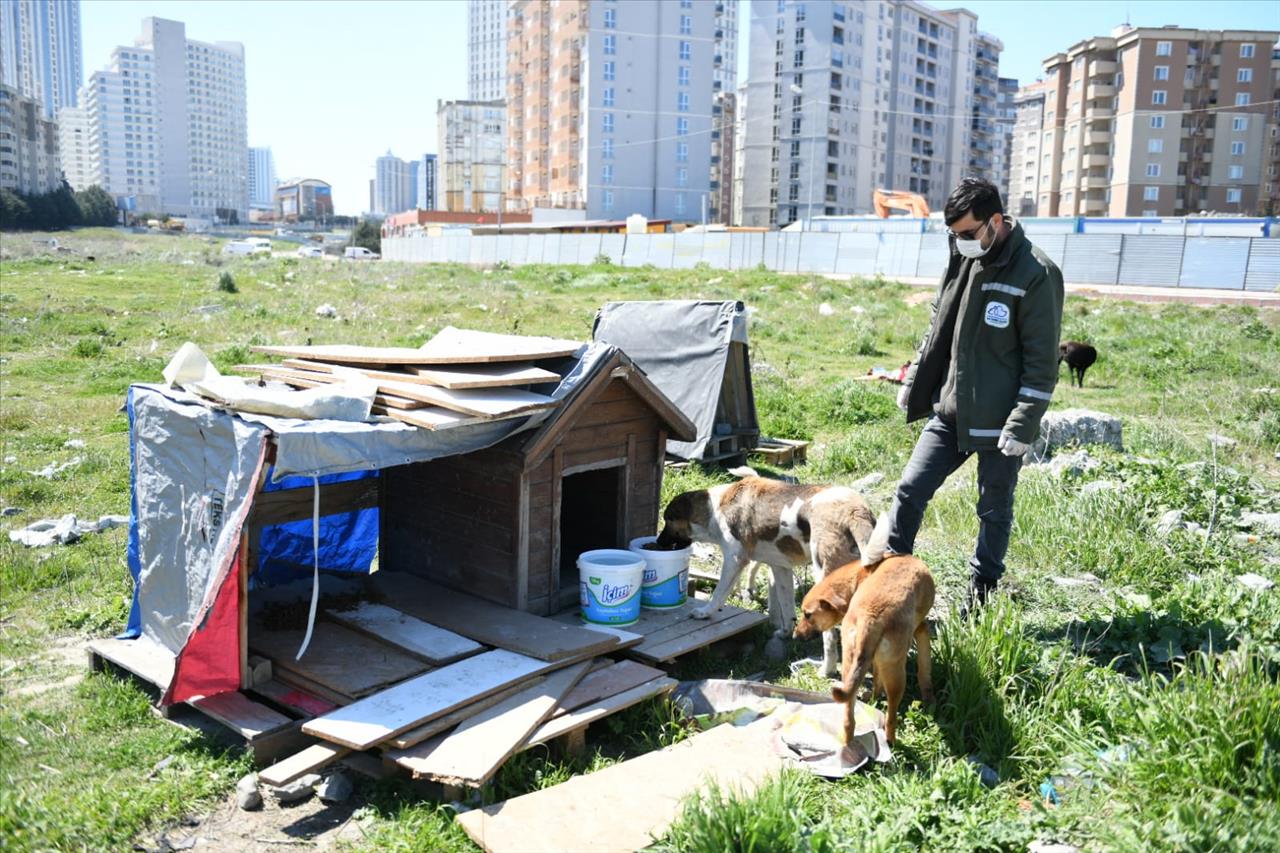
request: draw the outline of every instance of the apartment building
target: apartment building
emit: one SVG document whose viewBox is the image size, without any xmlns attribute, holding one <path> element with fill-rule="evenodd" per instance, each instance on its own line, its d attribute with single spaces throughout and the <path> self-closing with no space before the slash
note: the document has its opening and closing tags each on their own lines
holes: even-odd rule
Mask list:
<svg viewBox="0 0 1280 853">
<path fill-rule="evenodd" d="M 0 5 L 0 84 L 12 88 L 21 96 L 39 103 L 44 120 L 55 120 L 61 109 L 78 105 L 77 95 L 83 79 L 83 51 L 81 37 L 81 9 L 79 0 L 4 0 Z"/>
<path fill-rule="evenodd" d="M 1037 81 L 1018 89 L 1013 98 L 1014 120 L 1011 146 L 1008 190 L 1004 200 L 1006 209 L 1017 216 L 1035 216 L 1037 212 L 1037 196 L 1042 178 L 1041 144 L 1047 86 L 1043 81 Z"/>
<path fill-rule="evenodd" d="M 249 206 L 251 210 L 272 210 L 275 205 L 275 189 L 277 182 L 277 177 L 273 154 L 270 147 L 250 147 L 248 160 Z"/>
<path fill-rule="evenodd" d="M 475 101 L 502 100 L 506 95 L 506 32 L 507 0 L 470 0 L 467 5 L 468 47 L 468 99 Z"/>
<path fill-rule="evenodd" d="M 1248 214 L 1258 212 L 1262 206 L 1264 153 L 1272 93 L 1271 48 L 1280 33 L 1273 31 L 1211 31 L 1174 27 L 1148 28 L 1119 27 L 1109 36 L 1085 40 L 1045 60 L 1047 95 L 1041 141 L 1042 174 L 1037 209 L 1040 216 L 1174 216 L 1207 211 Z"/>
<path fill-rule="evenodd" d="M 734 226 L 743 224 L 744 176 L 744 148 L 746 140 L 746 111 L 747 86 L 743 84 L 738 86 L 735 95 L 736 112 L 734 122 L 733 139 L 734 157 L 732 170 L 734 186 L 732 200 L 732 212 L 730 221 Z"/>
<path fill-rule="evenodd" d="M 744 160 L 743 225 L 783 225 L 813 216 L 870 212 L 874 188 L 881 187 L 922 193 L 932 207 L 941 208 L 952 185 L 969 172 L 978 45 L 977 16 L 963 9 L 941 11 L 913 0 L 866 0 L 862 2 L 752 0 Z"/>
<path fill-rule="evenodd" d="M 720 90 L 713 97 L 713 120 L 711 140 L 711 172 L 709 182 L 709 197 L 706 220 L 711 223 L 731 224 L 735 203 L 735 132 L 737 124 L 737 92 Z"/>
<path fill-rule="evenodd" d="M 291 178 L 277 185 L 273 194 L 276 219 L 287 222 L 323 220 L 334 216 L 331 185 L 323 180 L 311 178 Z"/>
<path fill-rule="evenodd" d="M 90 179 L 111 193 L 125 209 L 222 220 L 247 221 L 249 196 L 247 127 L 243 45 L 231 42 L 206 43 L 187 39 L 183 22 L 147 17 L 135 45 L 115 48 L 108 68 L 92 74 L 85 87 L 83 105 L 89 121 Z"/>
<path fill-rule="evenodd" d="M 62 176 L 74 190 L 82 190 L 91 185 L 91 166 L 89 149 L 90 135 L 88 116 L 85 110 L 79 107 L 64 107 L 59 111 L 57 121 L 58 149 Z"/>
<path fill-rule="evenodd" d="M 435 210 L 437 205 L 437 156 L 432 153 L 427 153 L 413 163 L 414 168 L 413 175 L 415 190 L 413 197 L 413 207 L 418 209 Z"/>
<path fill-rule="evenodd" d="M 46 119 L 40 102 L 23 96 L 11 87 L 0 85 L 0 188 L 12 190 L 29 195 L 42 194 L 56 189 L 61 185 L 62 175 L 59 160 L 57 123 Z"/>
<path fill-rule="evenodd" d="M 736 73 L 736 3 L 705 0 L 673 0 L 661 3 L 618 3 L 607 0 L 518 0 L 511 5 L 508 21 L 508 91 L 509 114 L 507 204 L 513 210 L 552 207 L 586 208 L 588 218 L 620 218 L 635 212 L 654 218 L 697 220 L 713 205 L 711 184 L 732 184 L 722 170 L 728 151 L 713 164 L 712 147 L 728 134 L 723 93 L 731 93 Z"/>
<path fill-rule="evenodd" d="M 1003 48 L 1002 43 L 992 35 L 979 32 L 975 45 L 974 72 L 970 127 L 969 166 L 968 174 L 987 179 L 1000 187 L 999 159 L 1000 133 L 997 123 L 999 56 Z"/>
<path fill-rule="evenodd" d="M 1266 149 L 1264 181 L 1260 213 L 1269 216 L 1280 216 L 1280 43 L 1276 43 L 1271 52 L 1271 102 L 1265 138 Z"/>
<path fill-rule="evenodd" d="M 506 165 L 504 142 L 506 135 L 506 103 L 501 100 L 487 101 L 439 101 L 437 108 L 439 179 L 443 197 L 443 209 L 454 212 L 496 212 L 501 209 Z"/>
<path fill-rule="evenodd" d="M 414 207 L 414 195 L 416 186 L 413 171 L 410 163 L 394 155 L 389 149 L 385 155 L 378 157 L 375 162 L 375 171 L 373 201 L 371 211 L 375 215 L 388 215 L 401 212 Z"/>
<path fill-rule="evenodd" d="M 1007 204 L 1010 197 L 1011 166 L 1013 149 L 1013 133 L 1016 122 L 1016 111 L 1014 103 L 1019 88 L 1017 79 L 1002 77 L 998 79 L 995 115 L 995 135 L 993 144 L 994 174 L 993 180 Z"/>
</svg>

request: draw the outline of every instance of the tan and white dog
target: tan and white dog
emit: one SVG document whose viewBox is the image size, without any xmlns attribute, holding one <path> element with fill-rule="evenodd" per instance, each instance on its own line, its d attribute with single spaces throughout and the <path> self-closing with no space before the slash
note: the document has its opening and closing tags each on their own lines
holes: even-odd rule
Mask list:
<svg viewBox="0 0 1280 853">
<path fill-rule="evenodd" d="M 706 619 L 722 608 L 749 562 L 758 560 L 772 567 L 769 610 L 778 637 L 790 636 L 795 623 L 795 566 L 813 565 L 816 581 L 829 572 L 858 558 L 877 521 L 864 498 L 856 491 L 845 487 L 791 484 L 751 475 L 734 483 L 686 492 L 675 497 L 664 510 L 664 525 L 657 541 L 666 546 L 683 547 L 694 541 L 714 544 L 722 551 L 723 563 L 718 581 L 709 602 L 691 611 L 694 618 Z M 824 636 L 826 672 L 833 676 L 838 668 L 834 633 Z"/>
</svg>

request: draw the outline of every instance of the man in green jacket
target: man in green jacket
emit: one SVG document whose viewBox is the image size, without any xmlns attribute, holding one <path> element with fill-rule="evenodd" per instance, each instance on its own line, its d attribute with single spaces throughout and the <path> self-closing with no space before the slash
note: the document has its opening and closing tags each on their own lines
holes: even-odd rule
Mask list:
<svg viewBox="0 0 1280 853">
<path fill-rule="evenodd" d="M 1056 265 L 1026 238 L 1020 225 L 1005 215 L 997 188 L 983 179 L 965 178 L 952 192 L 943 211 L 952 245 L 949 263 L 932 306 L 932 321 L 898 396 L 898 405 L 906 411 L 908 422 L 929 417 L 898 485 L 891 509 L 882 515 L 863 555 L 864 565 L 873 566 L 888 554 L 911 554 L 928 503 L 943 482 L 972 455 L 977 454 L 979 538 L 970 561 L 971 581 L 968 605 L 983 604 L 1002 576 L 1013 516 L 1014 493 L 1023 457 L 1036 437 L 1056 383 L 1063 297 L 1062 275 Z"/>
</svg>

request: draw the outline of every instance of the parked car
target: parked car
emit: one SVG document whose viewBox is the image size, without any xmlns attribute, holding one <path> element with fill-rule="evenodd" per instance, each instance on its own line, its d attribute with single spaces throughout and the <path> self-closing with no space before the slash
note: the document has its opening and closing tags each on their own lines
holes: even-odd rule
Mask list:
<svg viewBox="0 0 1280 853">
<path fill-rule="evenodd" d="M 348 246 L 344 252 L 344 258 L 350 260 L 372 260 L 379 259 L 380 255 L 364 247 L 356 246 Z"/>
<path fill-rule="evenodd" d="M 296 254 L 298 257 L 311 258 L 321 258 L 325 255 L 322 248 L 318 246 L 302 246 L 297 249 Z"/>
<path fill-rule="evenodd" d="M 253 238 L 246 240 L 230 241 L 223 245 L 222 253 L 232 255 L 269 255 L 271 251 L 270 240 Z"/>
</svg>

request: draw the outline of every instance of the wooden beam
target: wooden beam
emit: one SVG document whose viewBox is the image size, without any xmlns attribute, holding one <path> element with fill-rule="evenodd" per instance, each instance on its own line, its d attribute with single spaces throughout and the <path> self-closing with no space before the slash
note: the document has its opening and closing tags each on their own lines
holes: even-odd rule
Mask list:
<svg viewBox="0 0 1280 853">
<path fill-rule="evenodd" d="M 362 602 L 343 611 L 329 610 L 325 613 L 335 621 L 362 634 L 392 645 L 435 666 L 442 666 L 484 651 L 484 646 L 458 634 L 423 621 L 384 604 Z"/>
<path fill-rule="evenodd" d="M 349 754 L 352 750 L 327 743 L 316 743 L 293 755 L 262 770 L 258 774 L 259 780 L 273 786 L 283 786 L 304 775 L 338 760 Z"/>
<path fill-rule="evenodd" d="M 545 677 L 537 676 L 473 702 L 437 718 L 423 725 L 400 734 L 389 740 L 387 744 L 399 749 L 406 749 L 422 742 L 436 735 L 454 728 L 476 714 L 504 701 L 512 695 L 542 682 Z"/>
<path fill-rule="evenodd" d="M 314 486 L 306 486 L 298 488 L 259 492 L 255 498 L 248 523 L 259 528 L 272 525 L 312 518 L 314 497 L 313 492 Z M 378 494 L 381 478 L 373 477 L 356 480 L 320 485 L 320 516 L 351 512 L 378 506 Z"/>
<path fill-rule="evenodd" d="M 678 683 L 675 679 L 663 676 L 588 704 L 570 712 L 554 717 L 535 730 L 524 744 L 526 748 L 555 739 L 645 700 L 674 690 Z"/>
<path fill-rule="evenodd" d="M 400 371 L 371 369 L 366 367 L 348 368 L 313 360 L 301 359 L 286 359 L 282 364 L 288 368 L 326 373 L 334 373 L 346 370 L 355 370 L 372 379 L 405 382 L 442 387 L 458 390 L 497 387 L 514 387 L 553 382 L 559 382 L 561 378 L 559 374 L 530 365 L 518 364 L 497 364 L 480 367 L 419 367 L 409 366 Z"/>
<path fill-rule="evenodd" d="M 239 691 L 230 691 L 210 697 L 192 700 L 188 704 L 210 717 L 227 726 L 246 739 L 250 740 L 292 724 L 292 719 L 252 700 Z"/>
</svg>

